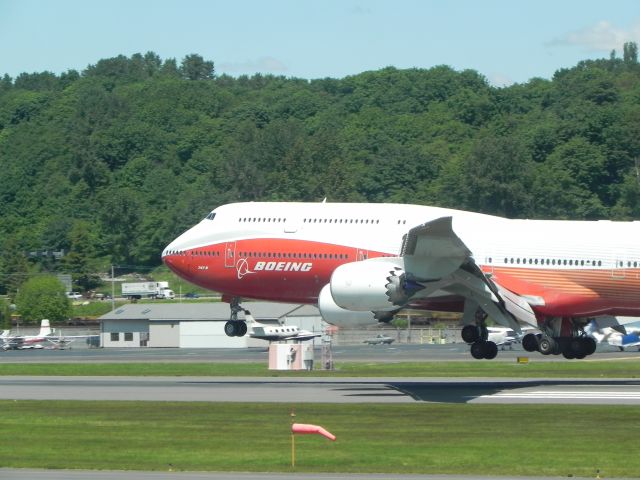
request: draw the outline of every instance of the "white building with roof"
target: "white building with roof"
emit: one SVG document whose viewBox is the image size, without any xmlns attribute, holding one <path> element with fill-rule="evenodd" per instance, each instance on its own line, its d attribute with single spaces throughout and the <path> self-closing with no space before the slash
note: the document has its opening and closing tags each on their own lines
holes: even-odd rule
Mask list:
<svg viewBox="0 0 640 480">
<path fill-rule="evenodd" d="M 268 342 L 248 337 L 227 337 L 224 332 L 224 325 L 230 316 L 230 308 L 227 303 L 215 302 L 187 302 L 183 303 L 133 303 L 124 305 L 100 317 L 101 323 L 101 346 L 106 347 L 152 347 L 209 348 L 241 348 L 266 346 Z M 242 306 L 249 311 L 258 322 L 269 324 L 277 323 L 295 326 L 314 332 L 322 333 L 327 327 L 316 307 L 307 305 L 273 303 L 267 302 L 243 302 Z M 238 318 L 243 319 L 245 314 L 239 313 Z M 313 341 L 320 342 L 319 338 Z"/>
</svg>

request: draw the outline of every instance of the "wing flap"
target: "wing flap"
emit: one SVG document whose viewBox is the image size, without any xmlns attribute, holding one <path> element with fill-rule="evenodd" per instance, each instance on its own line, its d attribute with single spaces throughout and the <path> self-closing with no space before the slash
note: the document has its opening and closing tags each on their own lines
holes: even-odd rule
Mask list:
<svg viewBox="0 0 640 480">
<path fill-rule="evenodd" d="M 404 236 L 401 252 L 405 270 L 412 279 L 422 284 L 424 288 L 414 294 L 413 298 L 427 298 L 437 292 L 445 291 L 465 298 L 465 302 L 480 308 L 497 322 L 518 332 L 521 332 L 520 322 L 537 327 L 535 315 L 528 301 L 496 284 L 484 274 L 476 264 L 469 249 L 453 230 L 452 217 L 442 217 L 413 228 Z"/>
</svg>

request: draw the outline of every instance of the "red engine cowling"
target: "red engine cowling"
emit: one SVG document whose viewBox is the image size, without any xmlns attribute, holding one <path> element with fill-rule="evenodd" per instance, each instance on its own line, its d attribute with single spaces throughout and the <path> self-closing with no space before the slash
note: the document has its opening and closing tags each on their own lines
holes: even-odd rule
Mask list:
<svg viewBox="0 0 640 480">
<path fill-rule="evenodd" d="M 395 260 L 390 258 L 378 258 L 340 265 L 333 273 L 330 282 L 331 295 L 338 306 L 347 310 L 356 311 L 389 311 L 398 309 L 400 305 L 398 299 L 404 297 L 403 292 L 399 291 L 402 287 L 398 280 L 403 273 L 400 259 Z"/>
<path fill-rule="evenodd" d="M 320 293 L 318 300 L 318 307 L 323 318 L 327 323 L 341 327 L 345 327 L 366 326 L 378 323 L 374 313 L 370 311 L 352 311 L 341 308 L 334 301 L 330 291 L 330 287 L 327 283 L 323 288 Z"/>
</svg>

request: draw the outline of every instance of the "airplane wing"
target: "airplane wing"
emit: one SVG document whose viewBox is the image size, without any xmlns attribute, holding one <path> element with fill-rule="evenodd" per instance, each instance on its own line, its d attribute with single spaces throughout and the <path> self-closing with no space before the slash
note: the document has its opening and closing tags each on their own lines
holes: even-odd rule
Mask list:
<svg viewBox="0 0 640 480">
<path fill-rule="evenodd" d="M 70 344 L 76 340 L 76 338 L 84 338 L 87 336 L 75 336 L 73 337 L 47 337 L 46 340 L 52 344 L 54 349 L 63 349 Z"/>
<path fill-rule="evenodd" d="M 426 297 L 439 293 L 459 296 L 465 299 L 464 321 L 472 318 L 479 307 L 498 323 L 517 332 L 521 332 L 520 322 L 536 326 L 537 321 L 529 303 L 521 297 L 501 287 L 484 274 L 475 262 L 469 249 L 452 229 L 452 217 L 443 217 L 412 228 L 405 236 L 401 251 L 406 274 L 405 285 L 415 292 L 419 292 L 415 298 Z"/>
<path fill-rule="evenodd" d="M 314 338 L 320 337 L 323 335 L 320 333 L 304 332 L 300 332 L 299 334 L 294 336 L 286 337 L 285 340 L 299 340 L 301 341 L 310 340 Z"/>
<path fill-rule="evenodd" d="M 6 351 L 7 350 L 16 349 L 20 347 L 23 343 L 22 339 L 19 337 L 6 337 L 2 339 L 3 342 L 1 348 Z"/>
</svg>

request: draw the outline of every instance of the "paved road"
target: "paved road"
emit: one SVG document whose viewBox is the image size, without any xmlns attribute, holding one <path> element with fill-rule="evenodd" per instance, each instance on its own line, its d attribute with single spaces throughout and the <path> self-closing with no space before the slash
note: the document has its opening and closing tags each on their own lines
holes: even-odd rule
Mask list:
<svg viewBox="0 0 640 480">
<path fill-rule="evenodd" d="M 467 379 L 397 378 L 355 378 L 333 379 L 307 377 L 299 379 L 277 378 L 147 377 L 62 377 L 6 376 L 0 378 L 0 399 L 65 400 L 131 400 L 164 401 L 248 402 L 389 403 L 440 402 L 449 403 L 500 403 L 625 404 L 640 405 L 640 380 L 621 380 L 493 379 L 471 380 Z"/>
</svg>

